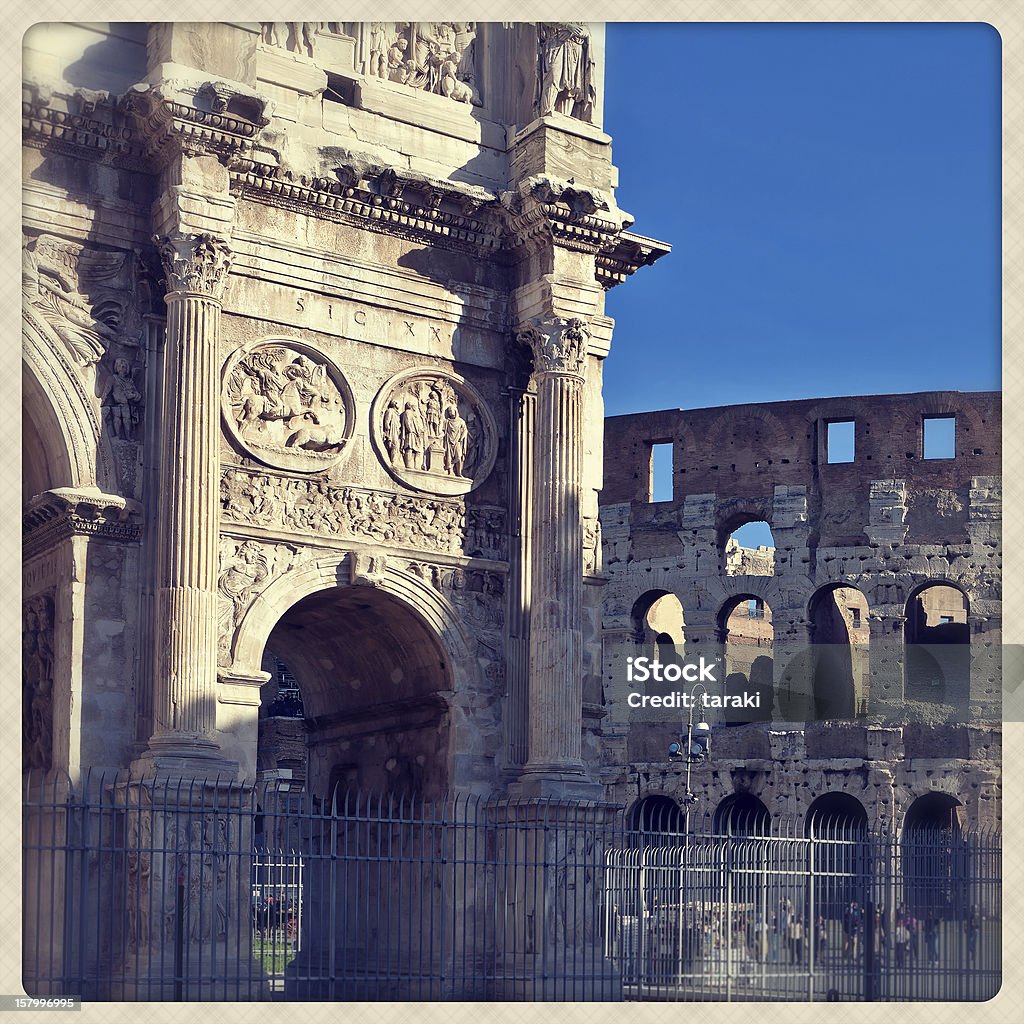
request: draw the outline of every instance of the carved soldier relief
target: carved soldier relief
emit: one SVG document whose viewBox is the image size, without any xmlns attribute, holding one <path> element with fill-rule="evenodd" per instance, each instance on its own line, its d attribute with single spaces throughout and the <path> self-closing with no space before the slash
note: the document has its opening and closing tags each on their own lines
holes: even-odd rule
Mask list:
<svg viewBox="0 0 1024 1024">
<path fill-rule="evenodd" d="M 396 479 L 415 489 L 445 495 L 465 494 L 480 485 L 491 471 L 496 453 L 496 429 L 492 416 L 480 398 L 465 380 L 453 374 L 431 369 L 406 372 L 388 382 L 377 396 L 371 415 L 373 440 L 378 456 Z"/>
<path fill-rule="evenodd" d="M 222 401 L 223 416 L 229 432 L 248 453 L 269 466 L 303 472 L 316 472 L 327 468 L 339 459 L 354 425 L 354 410 L 350 390 L 341 372 L 325 356 L 298 342 L 281 340 L 246 346 L 232 357 L 225 368 Z"/>
<path fill-rule="evenodd" d="M 542 116 L 557 112 L 591 123 L 596 95 L 595 75 L 589 31 L 583 23 L 546 23 L 540 25 L 538 82 L 539 86 L 538 111 Z"/>
</svg>

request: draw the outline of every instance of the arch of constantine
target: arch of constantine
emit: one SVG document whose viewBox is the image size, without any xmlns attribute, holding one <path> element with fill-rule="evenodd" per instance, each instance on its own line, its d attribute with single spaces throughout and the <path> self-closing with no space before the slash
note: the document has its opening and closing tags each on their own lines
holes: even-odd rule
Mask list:
<svg viewBox="0 0 1024 1024">
<path fill-rule="evenodd" d="M 23 338 L 24 594 L 23 767 L 36 778 L 122 772 L 117 799 L 140 806 L 152 780 L 184 779 L 204 793 L 288 777 L 324 801 L 340 789 L 427 799 L 508 797 L 559 808 L 560 818 L 662 798 L 711 812 L 731 800 L 757 801 L 768 815 L 805 815 L 823 794 L 855 798 L 870 824 L 900 827 L 916 801 L 942 798 L 964 824 L 995 826 L 999 817 L 1000 440 L 998 395 L 945 393 L 807 401 L 603 418 L 602 368 L 613 338 L 604 293 L 669 252 L 669 245 L 637 233 L 618 203 L 610 137 L 602 130 L 603 27 L 560 23 L 38 24 L 25 36 Z M 731 680 L 764 690 L 762 720 L 714 722 L 713 756 L 688 775 L 665 754 L 682 725 L 629 714 L 622 666 L 629 655 L 720 656 Z M 652 501 L 652 448 L 673 446 L 672 500 Z M 852 462 L 829 462 L 828 425 L 852 420 L 856 443 Z M 931 420 L 955 420 L 954 454 L 930 459 L 925 434 Z M 752 552 L 729 540 L 739 526 L 767 522 L 775 544 Z M 127 864 L 129 907 L 161 871 Z M 803 657 L 808 686 L 790 686 L 785 673 Z M 173 834 L 154 811 L 145 835 Z"/>
</svg>

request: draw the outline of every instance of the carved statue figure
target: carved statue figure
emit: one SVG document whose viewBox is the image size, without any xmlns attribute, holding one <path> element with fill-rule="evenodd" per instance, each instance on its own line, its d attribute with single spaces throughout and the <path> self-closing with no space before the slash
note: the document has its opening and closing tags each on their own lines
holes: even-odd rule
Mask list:
<svg viewBox="0 0 1024 1024">
<path fill-rule="evenodd" d="M 596 98 L 594 67 L 591 55 L 589 33 L 585 25 L 578 23 L 544 23 L 540 33 L 540 83 L 539 114 L 543 116 L 556 111 L 589 122 L 593 115 L 593 104 Z"/>
<path fill-rule="evenodd" d="M 233 633 L 251 599 L 270 574 L 269 563 L 260 545 L 250 540 L 235 547 L 218 579 L 218 614 L 219 658 L 221 664 L 228 664 Z"/>
<path fill-rule="evenodd" d="M 457 68 L 454 61 L 446 61 L 441 65 L 440 74 L 440 92 L 451 99 L 461 102 L 472 103 L 474 96 L 473 90 L 467 83 L 460 81 L 457 77 Z"/>
<path fill-rule="evenodd" d="M 446 409 L 445 416 L 444 440 L 445 458 L 445 470 L 453 475 L 462 476 L 467 450 L 468 434 L 466 421 L 460 416 L 456 407 L 452 405 Z"/>
<path fill-rule="evenodd" d="M 389 51 L 395 31 L 393 23 L 383 22 L 371 22 L 369 26 L 367 69 L 367 76 L 385 78 L 389 78 Z"/>
<path fill-rule="evenodd" d="M 23 758 L 27 767 L 47 770 L 51 767 L 52 747 L 54 638 L 52 598 L 44 595 L 34 598 L 23 607 Z"/>
<path fill-rule="evenodd" d="M 391 463 L 395 464 L 401 450 L 401 415 L 397 401 L 392 398 L 384 415 L 382 429 L 384 443 Z"/>
<path fill-rule="evenodd" d="M 142 398 L 141 393 L 132 380 L 130 363 L 124 358 L 118 358 L 114 361 L 113 374 L 107 382 L 100 396 L 104 419 L 114 437 L 127 440 L 132 438 L 134 427 L 138 422 L 137 404 Z"/>
<path fill-rule="evenodd" d="M 389 80 L 403 84 L 407 82 L 413 62 L 405 56 L 409 45 L 406 39 L 399 37 L 388 50 L 388 76 Z"/>
<path fill-rule="evenodd" d="M 314 55 L 316 33 L 321 24 L 317 22 L 262 22 L 262 38 L 267 45 L 287 49 L 292 52 L 302 53 L 310 57 Z"/>
<path fill-rule="evenodd" d="M 367 74 L 383 77 L 418 90 L 444 96 L 459 102 L 479 103 L 475 88 L 475 42 L 476 26 L 473 22 L 432 22 L 428 23 L 409 23 L 399 26 L 389 25 L 391 42 L 386 51 L 386 63 L 376 57 L 382 38 L 375 22 L 371 28 L 370 55 Z"/>
<path fill-rule="evenodd" d="M 412 401 L 407 401 L 401 417 L 402 437 L 402 450 L 406 469 L 423 469 L 423 456 L 426 446 L 426 426 L 422 415 Z"/>
<path fill-rule="evenodd" d="M 436 443 L 440 438 L 443 430 L 441 396 L 436 386 L 429 391 L 426 401 L 426 421 L 430 443 Z"/>
<path fill-rule="evenodd" d="M 148 946 L 150 939 L 150 895 L 149 891 L 151 872 L 152 819 L 148 813 L 139 812 L 129 815 L 127 862 L 127 908 L 129 949 L 142 949 Z"/>
</svg>

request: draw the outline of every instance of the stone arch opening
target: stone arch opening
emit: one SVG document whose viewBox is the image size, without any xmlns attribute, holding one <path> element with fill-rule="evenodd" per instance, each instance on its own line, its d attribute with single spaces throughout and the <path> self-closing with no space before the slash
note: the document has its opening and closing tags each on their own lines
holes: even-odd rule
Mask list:
<svg viewBox="0 0 1024 1024">
<path fill-rule="evenodd" d="M 68 664 L 62 653 L 64 646 L 64 626 L 58 624 L 64 579 L 52 579 L 39 593 L 25 592 L 22 608 L 22 770 L 48 771 L 56 766 L 66 766 L 70 754 L 67 738 L 62 741 L 61 735 L 67 727 L 70 705 L 66 698 Z M 28 366 L 23 363 L 22 376 L 22 507 L 24 513 L 35 497 L 49 490 L 79 485 L 75 458 L 59 414 L 46 390 Z"/>
<path fill-rule="evenodd" d="M 855 796 L 842 792 L 830 792 L 817 797 L 811 804 L 805 816 L 805 830 L 807 835 L 830 837 L 859 835 L 867 831 L 867 812 L 863 805 Z"/>
<path fill-rule="evenodd" d="M 844 955 L 851 956 L 851 946 L 855 947 L 859 938 L 857 924 L 859 919 L 861 936 L 868 899 L 868 881 L 871 875 L 869 852 L 867 843 L 868 821 L 866 809 L 856 797 L 842 792 L 831 792 L 820 795 L 812 802 L 805 816 L 805 836 L 819 841 L 814 844 L 814 890 L 815 926 L 824 925 L 830 942 L 836 943 L 841 936 Z"/>
<path fill-rule="evenodd" d="M 399 598 L 374 587 L 346 586 L 310 593 L 286 610 L 271 630 L 264 650 L 285 667 L 301 697 L 308 789 L 326 799 L 336 788 L 437 800 L 449 786 L 449 720 L 447 695 L 454 689 L 451 664 L 436 634 L 417 612 Z"/>
<path fill-rule="evenodd" d="M 634 604 L 631 618 L 635 643 L 643 648 L 643 653 L 663 661 L 683 656 L 685 640 L 685 621 L 683 605 L 675 594 L 666 590 L 652 590 L 641 596 Z"/>
<path fill-rule="evenodd" d="M 969 598 L 959 587 L 947 581 L 929 581 L 912 592 L 906 604 L 904 630 L 904 693 L 907 700 L 930 704 L 961 704 L 966 709 L 970 678 L 970 653 Z"/>
<path fill-rule="evenodd" d="M 738 725 L 770 719 L 774 693 L 774 630 L 771 608 L 761 596 L 749 592 L 730 597 L 721 608 L 718 617 L 718 634 L 723 647 L 724 683 L 723 692 L 729 696 L 740 696 L 749 693 L 759 697 L 756 709 L 727 708 L 723 719 L 727 725 Z"/>
<path fill-rule="evenodd" d="M 901 839 L 901 856 L 906 909 L 923 921 L 941 919 L 964 914 L 970 905 L 967 854 L 962 832 L 962 807 L 958 799 L 947 793 L 932 792 L 918 797 L 906 811 Z"/>
<path fill-rule="evenodd" d="M 770 834 L 771 816 L 765 804 L 754 794 L 747 792 L 730 794 L 719 803 L 712 818 L 712 827 L 714 834 L 745 837 L 764 836 Z"/>
<path fill-rule="evenodd" d="M 728 576 L 775 576 L 775 542 L 769 522 L 750 516 L 734 520 L 722 530 L 722 555 L 724 574 Z"/>
<path fill-rule="evenodd" d="M 812 648 L 812 672 L 811 689 L 813 718 L 818 721 L 851 719 L 866 712 L 866 702 L 870 677 L 869 649 L 870 635 L 868 619 L 869 609 L 867 598 L 858 588 L 836 582 L 820 589 L 811 598 L 808 608 L 808 618 Z"/>
<path fill-rule="evenodd" d="M 627 815 L 628 827 L 633 830 L 654 833 L 680 833 L 684 831 L 684 813 L 675 800 L 665 795 L 654 794 L 643 797 L 634 804 Z"/>
</svg>

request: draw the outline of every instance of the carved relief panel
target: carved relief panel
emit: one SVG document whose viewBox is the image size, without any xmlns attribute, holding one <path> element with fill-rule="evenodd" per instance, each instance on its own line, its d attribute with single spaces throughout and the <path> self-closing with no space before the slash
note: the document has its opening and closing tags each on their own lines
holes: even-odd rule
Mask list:
<svg viewBox="0 0 1024 1024">
<path fill-rule="evenodd" d="M 465 494 L 480 485 L 492 470 L 496 454 L 496 425 L 490 412 L 476 391 L 460 376 L 432 368 L 403 372 L 386 383 L 375 400 L 371 413 L 372 439 L 378 456 L 395 479 L 416 490 L 445 495 Z"/>
<path fill-rule="evenodd" d="M 135 353 L 143 343 L 143 325 L 134 297 L 138 271 L 135 258 L 131 253 L 99 251 L 51 235 L 43 234 L 26 240 L 22 258 L 22 291 L 25 305 L 35 310 L 58 337 L 71 360 L 81 368 L 93 366 L 109 352 L 116 357 Z"/>
<path fill-rule="evenodd" d="M 52 593 L 35 596 L 23 604 L 23 768 L 48 771 L 52 765 L 54 656 L 54 601 Z"/>
<path fill-rule="evenodd" d="M 383 79 L 425 92 L 430 92 L 460 102 L 480 104 L 475 63 L 477 25 L 472 22 L 429 22 L 413 23 L 371 22 L 364 26 L 365 73 L 368 77 Z"/>
<path fill-rule="evenodd" d="M 229 359 L 223 375 L 222 410 L 227 431 L 247 453 L 270 467 L 309 473 L 325 470 L 339 460 L 354 428 L 354 404 L 347 381 L 337 367 L 326 356 L 293 339 L 265 341 L 243 347 Z"/>
</svg>

